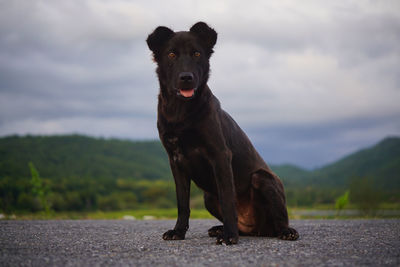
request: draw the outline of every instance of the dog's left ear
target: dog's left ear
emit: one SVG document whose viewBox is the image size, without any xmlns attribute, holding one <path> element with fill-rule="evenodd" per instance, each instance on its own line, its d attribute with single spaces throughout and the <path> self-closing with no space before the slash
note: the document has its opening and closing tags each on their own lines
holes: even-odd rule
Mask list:
<svg viewBox="0 0 400 267">
<path fill-rule="evenodd" d="M 199 22 L 195 24 L 190 28 L 190 32 L 194 34 L 198 37 L 209 56 L 213 53 L 213 48 L 216 43 L 217 38 L 217 34 L 216 31 L 203 22 Z"/>
</svg>

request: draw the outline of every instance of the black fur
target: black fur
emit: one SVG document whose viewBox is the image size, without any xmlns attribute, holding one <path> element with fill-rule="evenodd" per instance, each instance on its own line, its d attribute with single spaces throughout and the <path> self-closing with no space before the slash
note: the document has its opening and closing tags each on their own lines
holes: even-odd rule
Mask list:
<svg viewBox="0 0 400 267">
<path fill-rule="evenodd" d="M 209 229 L 209 235 L 217 238 L 217 243 L 234 244 L 238 242 L 238 235 L 270 236 L 288 240 L 296 240 L 299 236 L 296 230 L 289 227 L 283 185 L 256 151 L 246 135 L 229 115 L 221 109 L 220 104 L 207 85 L 209 74 L 209 62 L 218 34 L 204 22 L 198 22 L 187 32 L 175 32 L 165 27 L 158 27 L 147 39 L 147 44 L 152 51 L 156 62 L 160 88 L 158 107 L 158 120 L 157 124 L 160 138 L 168 154 L 171 168 L 175 180 L 178 208 L 178 218 L 174 229 L 165 232 L 162 239 L 169 240 L 184 239 L 187 231 L 190 211 L 189 207 L 190 183 L 192 179 L 204 192 L 205 206 L 209 212 L 224 224 Z"/>
</svg>

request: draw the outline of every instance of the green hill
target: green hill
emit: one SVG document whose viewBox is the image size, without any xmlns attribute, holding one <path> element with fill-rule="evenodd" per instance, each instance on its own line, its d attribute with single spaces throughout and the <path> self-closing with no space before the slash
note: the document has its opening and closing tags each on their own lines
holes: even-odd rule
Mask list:
<svg viewBox="0 0 400 267">
<path fill-rule="evenodd" d="M 390 137 L 369 148 L 364 149 L 347 156 L 336 162 L 314 171 L 311 178 L 308 183 L 316 186 L 327 187 L 339 187 L 341 188 L 348 187 L 352 179 L 359 177 L 367 177 L 373 180 L 378 188 L 385 190 L 400 190 L 400 138 L 394 137 Z"/>
<path fill-rule="evenodd" d="M 0 138 L 0 211 L 6 212 L 19 211 L 35 211 L 43 209 L 37 199 L 35 185 L 32 181 L 28 163 L 32 161 L 40 173 L 42 190 L 46 194 L 51 207 L 56 211 L 73 210 L 111 210 L 144 207 L 175 207 L 175 191 L 166 153 L 159 141 L 135 141 L 95 138 L 78 135 L 67 135 L 63 136 L 12 136 Z M 288 204 L 292 206 L 310 206 L 316 204 L 331 204 L 348 189 L 354 193 L 364 188 L 371 195 L 383 195 L 383 201 L 398 202 L 400 193 L 400 138 L 392 137 L 384 140 L 372 147 L 358 151 L 334 163 L 319 169 L 311 171 L 292 165 L 270 166 L 282 179 L 285 185 Z M 202 203 L 201 191 L 193 187 L 192 196 L 194 206 Z"/>
<path fill-rule="evenodd" d="M 303 182 L 308 181 L 312 175 L 313 175 L 311 171 L 306 170 L 294 165 L 288 164 L 286 164 L 282 165 L 272 165 L 270 166 L 273 171 L 279 176 L 284 183 L 286 187 L 290 187 L 305 186 L 307 185 Z"/>
<path fill-rule="evenodd" d="M 29 136 L 23 137 L 13 136 L 0 138 L 0 177 L 30 177 L 28 162 L 32 161 L 40 172 L 41 176 L 47 178 L 66 178 L 70 177 L 93 178 L 133 178 L 138 180 L 145 179 L 149 180 L 160 179 L 170 179 L 171 175 L 166 154 L 159 141 L 148 141 L 136 142 L 124 140 L 95 138 L 77 135 L 69 135 L 67 136 Z"/>
<path fill-rule="evenodd" d="M 95 138 L 78 135 L 67 135 L 63 136 L 12 136 L 0 138 L 0 177 L 30 177 L 28 162 L 32 161 L 39 170 L 42 176 L 48 178 L 66 178 L 70 177 L 93 178 L 130 178 L 138 180 L 172 179 L 166 154 L 159 141 L 133 141 L 114 139 Z M 390 137 L 373 146 L 351 154 L 334 163 L 313 171 L 309 171 L 293 165 L 274 165 L 270 167 L 280 176 L 287 186 L 344 188 L 349 185 L 349 181 L 354 177 L 370 177 L 378 181 L 381 187 L 387 189 L 400 188 L 400 138 Z"/>
</svg>

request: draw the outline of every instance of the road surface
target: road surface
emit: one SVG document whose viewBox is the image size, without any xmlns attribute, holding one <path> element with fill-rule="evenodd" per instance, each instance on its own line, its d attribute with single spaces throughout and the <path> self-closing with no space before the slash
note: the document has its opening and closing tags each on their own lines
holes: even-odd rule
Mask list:
<svg viewBox="0 0 400 267">
<path fill-rule="evenodd" d="M 75 220 L 43 221 L 0 221 L 0 266 L 7 266 L 202 266 L 347 266 L 400 266 L 400 220 L 293 220 L 290 224 L 300 232 L 299 241 L 284 241 L 273 238 L 253 237 L 241 237 L 238 245 L 231 246 L 215 245 L 215 240 L 207 236 L 207 229 L 218 223 L 213 220 L 191 220 L 190 228 L 184 241 L 164 241 L 161 237 L 163 232 L 173 227 L 175 220 L 153 220 L 149 221 L 127 220 Z"/>
</svg>

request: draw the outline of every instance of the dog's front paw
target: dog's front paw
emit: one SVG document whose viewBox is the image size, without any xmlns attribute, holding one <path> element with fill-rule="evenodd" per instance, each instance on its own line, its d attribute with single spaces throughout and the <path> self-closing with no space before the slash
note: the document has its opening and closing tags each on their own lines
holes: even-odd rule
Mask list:
<svg viewBox="0 0 400 267">
<path fill-rule="evenodd" d="M 218 238 L 217 236 L 216 243 L 218 245 L 233 245 L 238 243 L 238 237 L 229 237 L 225 238 L 221 236 L 219 236 Z"/>
<path fill-rule="evenodd" d="M 239 239 L 237 234 L 225 234 L 221 232 L 218 231 L 216 242 L 217 245 L 230 245 L 237 244 Z M 218 229 L 221 230 L 223 229 Z"/>
<path fill-rule="evenodd" d="M 285 240 L 289 240 L 293 241 L 298 239 L 299 237 L 299 235 L 297 231 L 293 228 L 289 228 L 291 227 L 285 229 L 284 228 L 278 236 L 278 238 Z"/>
<path fill-rule="evenodd" d="M 169 230 L 163 234 L 163 239 L 166 240 L 184 240 L 185 238 L 185 232 L 183 232 L 176 230 Z"/>
</svg>

